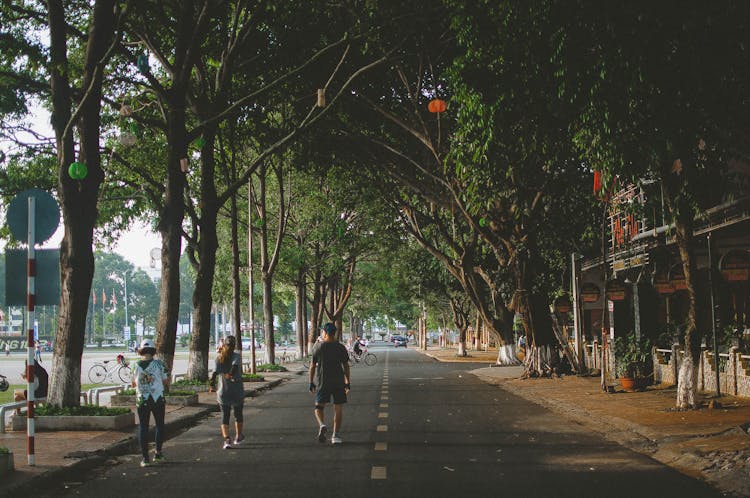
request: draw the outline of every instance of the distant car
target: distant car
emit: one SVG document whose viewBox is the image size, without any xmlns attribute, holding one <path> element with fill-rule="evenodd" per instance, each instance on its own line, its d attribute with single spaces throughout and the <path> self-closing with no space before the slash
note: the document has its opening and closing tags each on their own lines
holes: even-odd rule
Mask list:
<svg viewBox="0 0 750 498">
<path fill-rule="evenodd" d="M 404 337 L 398 336 L 393 341 L 395 347 L 407 347 L 408 340 Z"/>
</svg>

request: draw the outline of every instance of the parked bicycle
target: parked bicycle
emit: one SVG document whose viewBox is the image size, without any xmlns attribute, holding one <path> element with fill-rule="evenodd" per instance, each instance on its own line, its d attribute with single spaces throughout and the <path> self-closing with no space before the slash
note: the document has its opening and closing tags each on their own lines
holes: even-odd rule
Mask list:
<svg viewBox="0 0 750 498">
<path fill-rule="evenodd" d="M 349 354 L 349 363 L 353 365 L 362 361 L 369 366 L 374 366 L 377 362 L 377 358 L 375 354 L 369 352 L 367 348 L 362 348 L 358 355 L 354 350 L 350 349 L 348 350 Z"/>
<path fill-rule="evenodd" d="M 129 383 L 133 377 L 127 359 L 121 354 L 114 360 L 106 360 L 96 363 L 89 369 L 88 374 L 89 380 L 94 384 L 103 383 L 107 379 L 116 383 L 115 374 L 122 383 Z"/>
</svg>

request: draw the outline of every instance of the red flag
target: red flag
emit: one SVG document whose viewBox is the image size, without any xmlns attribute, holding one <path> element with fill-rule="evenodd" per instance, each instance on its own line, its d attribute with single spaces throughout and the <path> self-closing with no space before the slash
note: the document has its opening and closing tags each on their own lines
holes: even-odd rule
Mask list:
<svg viewBox="0 0 750 498">
<path fill-rule="evenodd" d="M 96 293 L 95 290 L 92 294 L 92 298 L 94 306 L 96 303 Z"/>
<path fill-rule="evenodd" d="M 597 195 L 602 188 L 602 181 L 601 174 L 598 170 L 594 170 L 593 191 L 594 195 Z"/>
</svg>

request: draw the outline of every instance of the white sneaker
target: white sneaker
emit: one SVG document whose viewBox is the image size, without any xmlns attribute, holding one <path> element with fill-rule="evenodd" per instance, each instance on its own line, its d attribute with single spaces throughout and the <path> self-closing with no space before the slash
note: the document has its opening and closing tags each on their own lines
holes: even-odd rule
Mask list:
<svg viewBox="0 0 750 498">
<path fill-rule="evenodd" d="M 334 434 L 331 439 L 331 442 L 333 445 L 342 444 L 343 441 L 342 440 L 340 436 L 336 434 Z"/>
<path fill-rule="evenodd" d="M 327 428 L 325 425 L 321 425 L 319 429 L 318 436 L 318 440 L 320 443 L 324 443 L 326 439 Z"/>
<path fill-rule="evenodd" d="M 232 445 L 232 440 L 228 438 L 224 441 L 223 445 L 223 449 L 230 449 Z"/>
</svg>

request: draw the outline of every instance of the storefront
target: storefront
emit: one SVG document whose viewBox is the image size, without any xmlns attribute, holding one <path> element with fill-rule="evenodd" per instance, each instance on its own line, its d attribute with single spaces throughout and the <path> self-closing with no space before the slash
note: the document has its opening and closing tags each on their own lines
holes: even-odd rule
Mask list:
<svg viewBox="0 0 750 498">
<path fill-rule="evenodd" d="M 594 352 L 604 342 L 602 335 L 607 334 L 608 343 L 619 337 L 635 338 L 659 347 L 670 347 L 683 331 L 689 306 L 687 287 L 672 228 L 652 206 L 649 210 L 648 193 L 641 188 L 630 187 L 614 195 L 610 200 L 611 207 L 606 222 L 607 243 L 605 255 L 585 259 L 580 263 L 576 305 L 580 311 L 580 329 L 587 348 L 587 366 L 597 368 L 600 360 Z M 694 246 L 698 269 L 698 306 L 707 311 L 698 327 L 711 346 L 713 333 L 717 332 L 720 351 L 727 349 L 730 335 L 744 335 L 750 348 L 750 206 L 750 197 L 745 196 L 708 210 L 696 219 Z"/>
</svg>

